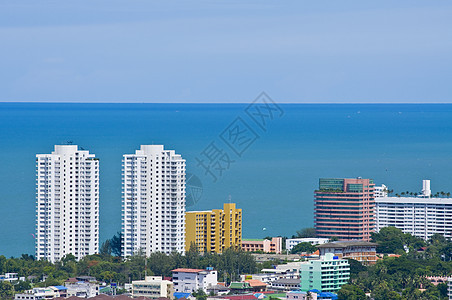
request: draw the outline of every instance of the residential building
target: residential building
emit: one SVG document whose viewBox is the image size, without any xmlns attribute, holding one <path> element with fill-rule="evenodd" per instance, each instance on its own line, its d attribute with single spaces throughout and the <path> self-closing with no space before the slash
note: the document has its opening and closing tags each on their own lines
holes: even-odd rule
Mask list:
<svg viewBox="0 0 452 300">
<path fill-rule="evenodd" d="M 143 251 L 148 257 L 153 252 L 162 252 L 168 254 L 174 251 L 183 253 L 185 248 L 185 160 L 173 150 L 165 150 L 163 145 L 144 145 L 134 154 L 127 154 L 123 156 L 122 175 L 123 180 L 122 197 L 122 212 L 123 256 L 128 257 L 139 251 Z"/>
<path fill-rule="evenodd" d="M 242 210 L 236 208 L 236 203 L 225 203 L 222 209 L 215 209 L 211 211 L 194 211 L 186 213 L 186 243 L 185 248 L 187 252 L 193 242 L 196 245 L 198 250 L 203 253 L 208 252 L 222 253 L 227 248 L 236 246 L 240 247 L 242 240 Z"/>
<path fill-rule="evenodd" d="M 301 291 L 308 291 L 314 289 L 316 289 L 322 292 L 337 292 L 343 284 L 346 284 L 350 276 L 350 266 L 348 260 L 339 258 L 331 253 L 328 253 L 318 260 L 313 260 L 302 263 L 300 270 L 301 284 Z"/>
<path fill-rule="evenodd" d="M 38 288 L 34 288 L 23 293 L 21 293 L 15 294 L 15 300 L 33 300 L 54 299 L 60 297 L 67 297 L 67 288 L 63 286 L 50 286 L 48 287 Z"/>
<path fill-rule="evenodd" d="M 214 286 L 218 284 L 217 279 L 217 271 L 211 268 L 203 269 L 196 269 L 180 268 L 178 269 L 172 270 L 173 276 L 173 280 L 175 292 L 191 293 L 200 289 L 204 290 L 205 293 L 209 287 Z"/>
<path fill-rule="evenodd" d="M 230 289 L 231 294 L 243 294 L 247 293 L 252 292 L 253 288 L 251 287 L 250 283 L 246 282 L 231 282 L 228 288 Z"/>
<path fill-rule="evenodd" d="M 95 296 L 99 295 L 99 284 L 98 284 L 94 282 L 82 281 L 78 281 L 74 282 L 69 280 L 65 282 L 65 286 L 67 289 L 67 295 L 68 297 L 73 296 L 85 298 L 95 297 Z"/>
<path fill-rule="evenodd" d="M 274 237 L 270 240 L 266 239 L 242 239 L 242 245 L 241 243 L 242 250 L 246 251 L 247 252 L 256 252 L 260 251 L 266 253 L 272 253 L 281 254 L 282 252 L 282 237 Z"/>
<path fill-rule="evenodd" d="M 52 262 L 58 261 L 67 254 L 72 254 L 78 259 L 98 252 L 99 244 L 99 162 L 95 155 L 86 150 L 79 150 L 77 145 L 56 145 L 54 151 L 50 154 L 36 154 L 37 195 L 36 208 L 36 258 L 48 260 Z"/>
<path fill-rule="evenodd" d="M 137 281 L 132 281 L 132 297 L 146 297 L 150 298 L 155 299 L 162 297 L 168 298 L 170 299 L 174 299 L 174 283 L 168 280 L 164 280 L 162 277 L 156 276 L 146 276 L 145 280 Z"/>
<path fill-rule="evenodd" d="M 452 300 L 452 277 L 449 277 L 448 280 L 448 292 L 449 300 Z"/>
<path fill-rule="evenodd" d="M 317 293 L 313 292 L 306 291 L 302 291 L 294 290 L 296 291 L 291 291 L 287 292 L 286 297 L 287 300 L 317 300 Z"/>
<path fill-rule="evenodd" d="M 298 278 L 291 279 L 285 278 L 281 278 L 270 283 L 272 291 L 273 290 L 282 291 L 286 291 L 299 290 L 300 288 L 300 279 Z"/>
<path fill-rule="evenodd" d="M 370 241 L 370 233 L 374 231 L 375 227 L 375 223 L 374 210 L 375 206 L 374 189 L 374 184 L 372 179 L 364 179 L 360 178 L 354 179 L 329 179 L 321 178 L 319 181 L 319 189 L 315 191 L 315 225 L 317 237 L 326 238 L 336 237 L 340 239 L 352 240 L 353 239 Z"/>
<path fill-rule="evenodd" d="M 318 245 L 330 242 L 328 238 L 293 238 L 291 239 L 286 239 L 286 250 L 290 251 L 297 245 L 301 243 L 309 243 L 312 245 Z"/>
<path fill-rule="evenodd" d="M 259 280 L 253 279 L 248 279 L 243 282 L 245 282 L 249 284 L 253 292 L 262 292 L 266 291 L 267 287 L 267 284 Z"/>
<path fill-rule="evenodd" d="M 25 277 L 21 277 L 21 278 L 18 277 L 18 273 L 5 273 L 4 275 L 0 275 L 0 281 L 6 281 L 10 282 L 21 281 L 25 281 Z"/>
<path fill-rule="evenodd" d="M 300 260 L 295 262 L 291 262 L 284 264 L 277 265 L 273 265 L 272 268 L 268 268 L 261 269 L 262 273 L 273 274 L 277 275 L 280 278 L 290 279 L 299 278 L 299 271 L 301 264 Z M 254 278 L 253 276 L 253 279 L 260 279 L 258 278 Z M 266 282 L 265 280 L 262 281 Z"/>
<path fill-rule="evenodd" d="M 340 259 L 344 259 L 348 258 L 356 260 L 360 262 L 365 265 L 371 265 L 376 263 L 377 258 L 376 254 L 376 250 L 377 244 L 365 241 L 335 241 L 329 243 L 318 245 L 319 253 L 320 257 L 322 257 L 329 253 L 332 254 Z"/>
<path fill-rule="evenodd" d="M 452 238 L 452 198 L 431 198 L 430 181 L 423 180 L 423 191 L 421 195 L 416 197 L 384 197 L 376 199 L 376 232 L 380 231 L 384 227 L 392 226 L 401 229 L 404 233 L 408 233 L 426 240 L 430 238 L 433 234 L 440 234 L 448 238 Z"/>
<path fill-rule="evenodd" d="M 382 184 L 381 186 L 375 186 L 374 189 L 374 196 L 375 198 L 386 197 L 388 196 L 388 189 L 386 185 Z"/>
</svg>

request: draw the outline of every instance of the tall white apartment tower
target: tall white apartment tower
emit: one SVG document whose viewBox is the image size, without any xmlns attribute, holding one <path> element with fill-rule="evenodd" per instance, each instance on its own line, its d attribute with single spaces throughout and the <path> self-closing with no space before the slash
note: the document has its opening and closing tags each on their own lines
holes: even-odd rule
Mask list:
<svg viewBox="0 0 452 300">
<path fill-rule="evenodd" d="M 67 254 L 73 254 L 78 260 L 87 255 L 98 253 L 99 244 L 99 161 L 89 151 L 81 150 L 75 145 L 56 145 L 54 151 L 50 154 L 36 154 L 37 189 L 36 224 L 36 258 L 48 260 L 54 262 L 61 259 Z"/>
<path fill-rule="evenodd" d="M 163 145 L 141 145 L 140 149 L 134 154 L 127 154 L 123 156 L 123 165 L 122 216 L 123 256 L 128 257 L 139 251 L 143 251 L 148 257 L 151 252 L 163 252 L 168 254 L 174 251 L 183 253 L 185 246 L 185 160 L 173 150 L 164 150 Z"/>
</svg>

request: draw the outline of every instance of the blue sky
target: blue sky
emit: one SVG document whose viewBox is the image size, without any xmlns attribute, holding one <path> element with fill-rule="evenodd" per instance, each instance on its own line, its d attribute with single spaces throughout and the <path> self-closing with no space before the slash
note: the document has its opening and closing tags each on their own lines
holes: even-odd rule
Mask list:
<svg viewBox="0 0 452 300">
<path fill-rule="evenodd" d="M 21 1 L 1 1 L 0 6 L 0 101 L 41 102 L 249 102 L 264 90 L 278 102 L 300 103 L 383 102 L 452 102 L 452 1 L 266 1 L 160 1 L 142 0 L 46 1 L 25 0 Z"/>
</svg>

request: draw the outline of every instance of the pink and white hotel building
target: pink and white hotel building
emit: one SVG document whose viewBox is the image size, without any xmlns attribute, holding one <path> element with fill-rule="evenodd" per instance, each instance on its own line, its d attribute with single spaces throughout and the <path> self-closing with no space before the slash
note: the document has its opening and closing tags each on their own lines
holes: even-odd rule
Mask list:
<svg viewBox="0 0 452 300">
<path fill-rule="evenodd" d="M 375 217 L 374 212 L 375 208 L 374 187 L 373 179 L 361 179 L 363 178 L 349 179 L 321 178 L 319 181 L 319 189 L 315 191 L 315 225 L 317 237 L 324 238 L 338 237 L 341 240 L 370 240 L 370 233 L 374 231 L 375 227 Z"/>
</svg>

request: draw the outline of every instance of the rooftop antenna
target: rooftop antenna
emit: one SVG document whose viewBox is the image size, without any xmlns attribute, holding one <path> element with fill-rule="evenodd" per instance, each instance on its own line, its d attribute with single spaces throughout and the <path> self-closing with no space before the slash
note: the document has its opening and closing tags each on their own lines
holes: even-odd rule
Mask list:
<svg viewBox="0 0 452 300">
<path fill-rule="evenodd" d="M 229 204 L 230 203 L 232 203 L 232 198 L 230 194 L 228 197 Z"/>
</svg>

